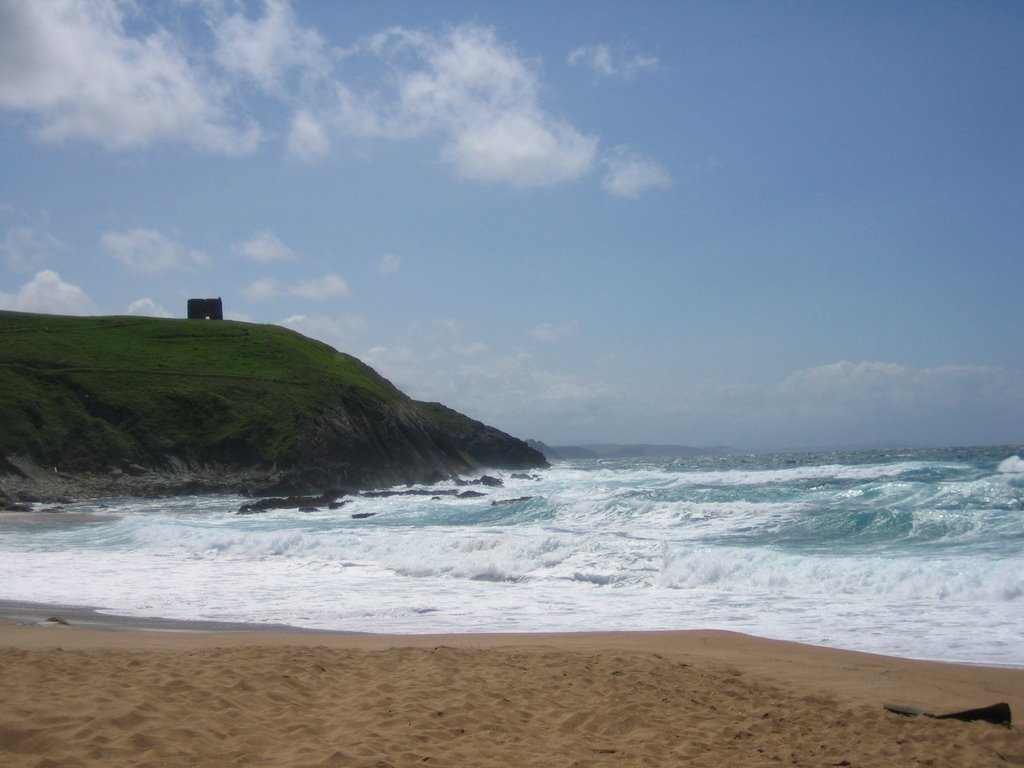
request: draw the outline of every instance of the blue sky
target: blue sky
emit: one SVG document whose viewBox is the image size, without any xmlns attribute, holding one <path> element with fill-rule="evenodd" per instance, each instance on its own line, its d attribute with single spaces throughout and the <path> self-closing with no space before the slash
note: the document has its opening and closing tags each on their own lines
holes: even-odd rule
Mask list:
<svg viewBox="0 0 1024 768">
<path fill-rule="evenodd" d="M 288 326 L 358 356 L 417 399 L 437 400 L 509 432 L 555 444 L 595 441 L 654 442 L 765 448 L 863 444 L 956 445 L 1024 442 L 1024 5 L 1017 2 L 558 2 L 309 2 L 0 0 L 0 308 L 56 313 L 183 315 L 188 297 L 222 295 L 229 318 Z"/>
</svg>

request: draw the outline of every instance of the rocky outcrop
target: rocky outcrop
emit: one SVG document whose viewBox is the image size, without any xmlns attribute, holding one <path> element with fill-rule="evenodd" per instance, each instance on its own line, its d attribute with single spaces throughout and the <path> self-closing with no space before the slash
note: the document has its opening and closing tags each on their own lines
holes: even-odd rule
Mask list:
<svg viewBox="0 0 1024 768">
<path fill-rule="evenodd" d="M 518 439 L 451 411 L 446 415 L 458 428 L 436 421 L 437 406 L 408 401 L 373 416 L 337 408 L 308 424 L 302 431 L 294 452 L 269 466 L 246 463 L 250 450 L 234 454 L 227 452 L 218 461 L 199 463 L 186 461 L 173 454 L 155 458 L 148 467 L 133 462 L 104 471 L 68 471 L 43 468 L 25 457 L 9 457 L 0 463 L 0 506 L 19 510 L 21 501 L 59 501 L 82 497 L 155 496 L 207 493 L 238 493 L 249 496 L 296 494 L 327 496 L 400 484 L 429 483 L 449 480 L 487 468 L 514 470 L 548 466 L 543 456 Z M 500 481 L 485 474 L 472 484 L 500 485 Z"/>
<path fill-rule="evenodd" d="M 284 480 L 300 488 L 321 488 L 325 487 L 364 488 L 406 483 L 434 482 L 483 468 L 522 469 L 547 466 L 544 456 L 516 438 L 435 403 L 399 401 L 371 414 L 351 412 L 337 407 L 310 425 L 299 442 L 292 466 L 286 471 Z"/>
</svg>

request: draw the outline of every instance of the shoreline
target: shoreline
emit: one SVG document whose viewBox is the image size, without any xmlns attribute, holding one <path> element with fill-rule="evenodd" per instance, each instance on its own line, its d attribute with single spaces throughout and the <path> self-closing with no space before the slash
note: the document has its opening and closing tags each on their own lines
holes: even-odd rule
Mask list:
<svg viewBox="0 0 1024 768">
<path fill-rule="evenodd" d="M 344 635 L 361 633 L 298 627 L 292 625 L 249 622 L 234 622 L 218 620 L 183 620 L 151 616 L 139 617 L 107 612 L 94 606 L 14 600 L 0 598 L 0 622 L 35 627 L 59 626 L 101 631 L 189 633 L 193 634 L 252 633 L 339 634 Z"/>
<path fill-rule="evenodd" d="M 13 768 L 54 764 L 87 766 L 252 764 L 290 766 L 518 766 L 765 765 L 769 764 L 883 766 L 913 764 L 964 766 L 1024 764 L 1024 728 L 896 715 L 882 709 L 889 702 L 944 713 L 1006 702 L 1019 719 L 1024 711 L 1024 669 L 928 662 L 831 649 L 716 630 L 547 634 L 373 635 L 219 623 L 166 622 L 110 616 L 68 606 L 0 601 L 0 675 L 5 681 L 5 696 L 0 698 L 0 762 Z M 38 622 L 63 613 L 70 625 Z"/>
<path fill-rule="evenodd" d="M 644 652 L 731 661 L 745 666 L 745 660 L 756 660 L 761 672 L 777 667 L 776 672 L 791 665 L 844 665 L 856 676 L 866 671 L 886 677 L 897 669 L 933 674 L 953 673 L 993 683 L 1007 683 L 1006 694 L 1017 702 L 1015 708 L 1024 719 L 1024 667 L 917 659 L 775 639 L 730 630 L 710 629 L 666 630 L 628 630 L 557 632 L 378 633 L 297 627 L 292 625 L 212 620 L 185 620 L 106 613 L 93 606 L 0 599 L 0 648 L 9 645 L 15 635 L 23 635 L 16 644 L 48 646 L 52 640 L 64 647 L 148 647 L 232 646 L 289 645 L 364 648 L 434 647 L 439 643 L 462 648 L 492 648 L 504 646 L 576 648 Z"/>
<path fill-rule="evenodd" d="M 493 638 L 507 638 L 510 642 L 535 639 L 610 638 L 624 639 L 706 635 L 742 637 L 761 643 L 876 659 L 890 660 L 905 663 L 1008 671 L 1021 674 L 1022 696 L 1024 696 L 1024 665 L 904 657 L 892 654 L 859 650 L 776 638 L 725 629 L 619 629 L 613 630 L 472 632 L 430 633 L 376 632 L 308 627 L 286 624 L 205 619 L 178 619 L 155 616 L 135 616 L 108 611 L 96 606 L 66 603 L 53 603 L 0 598 L 0 624 L 39 628 L 77 629 L 100 633 L 165 633 L 170 635 L 251 636 L 334 638 L 362 638 L 380 640 L 407 640 L 414 645 L 441 638 L 471 645 L 474 638 L 487 646 Z M 1024 718 L 1024 699 L 1020 708 Z"/>
</svg>

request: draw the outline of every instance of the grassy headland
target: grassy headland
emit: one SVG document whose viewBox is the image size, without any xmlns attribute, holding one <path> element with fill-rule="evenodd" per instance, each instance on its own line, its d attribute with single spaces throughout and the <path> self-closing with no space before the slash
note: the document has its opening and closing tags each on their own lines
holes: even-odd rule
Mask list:
<svg viewBox="0 0 1024 768">
<path fill-rule="evenodd" d="M 128 317 L 72 317 L 0 312 L 0 457 L 17 457 L 67 473 L 101 472 L 132 467 L 156 470 L 214 465 L 232 468 L 276 468 L 309 485 L 388 482 L 434 473 L 447 474 L 480 465 L 535 466 L 544 462 L 521 442 L 437 404 L 416 403 L 356 358 L 282 327 L 227 321 L 198 321 Z M 475 444 L 484 455 L 472 455 Z"/>
</svg>

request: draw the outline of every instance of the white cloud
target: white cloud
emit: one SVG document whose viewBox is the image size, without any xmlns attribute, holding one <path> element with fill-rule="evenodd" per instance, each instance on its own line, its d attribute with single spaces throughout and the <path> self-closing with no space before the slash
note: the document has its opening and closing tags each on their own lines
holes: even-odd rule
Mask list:
<svg viewBox="0 0 1024 768">
<path fill-rule="evenodd" d="M 602 182 L 603 188 L 614 196 L 636 198 L 653 189 L 665 189 L 672 186 L 672 178 L 665 168 L 655 161 L 641 156 L 626 145 L 619 145 L 605 154 L 602 160 L 607 168 L 607 173 Z"/>
<path fill-rule="evenodd" d="M 243 295 L 251 301 L 264 301 L 276 298 L 281 294 L 281 289 L 275 279 L 267 277 L 259 279 L 253 282 L 243 291 Z"/>
<path fill-rule="evenodd" d="M 538 73 L 510 47 L 499 43 L 492 29 L 464 24 L 440 38 L 420 39 L 417 47 L 426 67 L 406 74 L 401 87 L 401 107 L 410 118 L 439 125 L 448 136 L 441 156 L 453 163 L 464 177 L 485 181 L 504 181 L 523 186 L 544 185 L 574 179 L 590 171 L 598 139 L 582 134 L 566 122 L 545 113 L 538 102 Z"/>
<path fill-rule="evenodd" d="M 582 64 L 592 69 L 599 74 L 610 76 L 616 71 L 611 59 L 611 51 L 608 45 L 601 44 L 589 46 L 583 46 L 572 50 L 567 58 L 568 63 L 573 66 Z"/>
<path fill-rule="evenodd" d="M 281 325 L 292 329 L 307 336 L 318 339 L 340 350 L 350 350 L 364 337 L 368 328 L 368 321 L 364 317 L 350 314 L 337 318 L 296 314 L 281 321 Z"/>
<path fill-rule="evenodd" d="M 600 415 L 621 398 L 617 386 L 592 378 L 582 378 L 566 371 L 546 370 L 528 351 L 513 349 L 496 350 L 480 339 L 468 338 L 456 323 L 437 318 L 432 322 L 414 326 L 388 344 L 376 346 L 359 356 L 415 399 L 439 401 L 500 428 L 520 430 L 527 423 L 530 430 L 553 423 L 551 418 L 557 415 L 558 423 L 573 422 L 601 423 Z"/>
<path fill-rule="evenodd" d="M 607 382 L 593 379 L 584 380 L 569 372 L 541 368 L 530 354 L 519 351 L 485 357 L 471 364 L 462 364 L 453 375 L 458 385 L 457 396 L 460 403 L 476 412 L 486 421 L 502 423 L 521 420 L 538 424 L 550 424 L 551 416 L 557 416 L 561 423 L 590 421 L 596 413 L 604 411 L 620 400 L 621 393 L 618 387 Z"/>
<path fill-rule="evenodd" d="M 1001 368 L 980 366 L 946 366 L 931 368 L 916 368 L 890 363 L 842 361 L 795 372 L 780 383 L 771 394 L 771 404 L 790 416 L 806 420 L 819 420 L 827 423 L 877 421 L 939 416 L 950 409 L 961 408 L 970 403 L 983 403 L 1000 389 L 1004 374 Z"/>
<path fill-rule="evenodd" d="M 758 420 L 779 431 L 814 435 L 818 443 L 837 442 L 837 434 L 846 442 L 896 441 L 947 445 L 1020 439 L 1012 425 L 1024 415 L 1024 381 L 1001 368 L 986 366 L 946 366 L 919 368 L 891 363 L 842 361 L 793 373 L 768 394 Z"/>
<path fill-rule="evenodd" d="M 489 351 L 490 346 L 483 342 L 477 341 L 462 345 L 454 345 L 452 349 L 458 355 L 467 357 L 478 356 Z"/>
<path fill-rule="evenodd" d="M 300 24 L 288 0 L 265 0 L 257 16 L 246 16 L 244 5 L 213 0 L 180 4 L 177 15 L 198 17 L 211 34 L 188 37 L 133 0 L 58 0 L 36 3 L 0 0 L 0 106 L 33 116 L 41 139 L 53 141 L 84 139 L 118 150 L 169 141 L 220 154 L 243 154 L 255 151 L 270 132 L 283 136 L 289 155 L 308 162 L 324 156 L 338 138 L 439 141 L 439 157 L 464 179 L 524 187 L 555 185 L 580 178 L 594 170 L 599 140 L 543 106 L 540 64 L 499 39 L 492 28 L 467 22 L 437 33 L 395 27 L 343 49 L 329 47 L 319 30 Z M 656 60 L 603 46 L 575 50 L 569 59 L 624 78 L 657 65 Z M 637 195 L 643 190 L 665 185 L 668 177 L 656 164 L 634 158 L 631 173 L 616 159 L 604 186 L 614 194 Z M 289 123 L 266 132 L 250 115 L 268 99 L 288 108 Z M 340 76 L 338 62 L 351 63 Z"/>
<path fill-rule="evenodd" d="M 155 317 L 166 318 L 173 317 L 173 315 L 150 298 L 143 298 L 131 303 L 128 308 L 127 314 L 131 315 Z"/>
<path fill-rule="evenodd" d="M 1018 440 L 1012 425 L 1024 416 L 1024 381 L 1020 375 L 991 366 L 942 366 L 923 368 L 890 363 L 841 361 L 793 372 L 777 383 L 767 385 L 707 382 L 687 389 L 673 388 L 675 399 L 658 409 L 664 416 L 664 423 L 674 423 L 680 433 L 703 433 L 709 441 L 738 443 L 740 447 L 817 446 L 895 443 L 934 445 L 948 445 Z"/>
<path fill-rule="evenodd" d="M 289 70 L 298 70 L 306 78 L 321 78 L 327 75 L 331 66 L 323 37 L 314 29 L 299 25 L 289 3 L 284 0 L 264 0 L 262 18 L 250 19 L 241 13 L 235 13 L 216 20 L 214 29 L 216 40 L 215 59 L 230 74 L 251 78 L 267 91 L 281 91 L 285 77 Z"/>
<path fill-rule="evenodd" d="M 499 42 L 492 28 L 465 23 L 439 35 L 397 28 L 374 36 L 356 50 L 384 60 L 390 65 L 392 91 L 378 90 L 363 96 L 338 82 L 329 120 L 342 134 L 374 138 L 406 139 L 436 135 L 443 140 L 441 155 L 463 178 L 523 186 L 542 186 L 573 180 L 591 171 L 598 139 L 578 132 L 571 124 L 544 111 L 539 100 L 540 82 L 536 66 L 520 57 L 512 47 Z"/>
<path fill-rule="evenodd" d="M 576 377 L 568 373 L 537 370 L 531 373 L 538 397 L 542 403 L 556 411 L 568 408 L 578 408 L 617 399 L 620 394 L 618 388 L 610 384 L 598 381 L 581 381 Z"/>
<path fill-rule="evenodd" d="M 15 311 L 75 315 L 95 314 L 97 310 L 96 306 L 80 287 L 63 281 L 55 271 L 44 270 L 37 273 L 31 281 L 23 286 L 14 294 L 0 293 L 0 308 Z"/>
<path fill-rule="evenodd" d="M 252 121 L 234 120 L 227 110 L 227 89 L 190 62 L 189 53 L 165 30 L 158 28 L 146 34 L 129 34 L 125 17 L 138 10 L 133 4 L 111 0 L 36 2 L 0 0 L 0 106 L 29 113 L 39 119 L 39 136 L 45 140 L 88 139 L 118 150 L 163 141 L 181 142 L 205 151 L 232 154 L 254 151 L 262 134 Z M 132 16 L 131 22 L 146 21 L 142 16 Z"/>
<path fill-rule="evenodd" d="M 453 318 L 437 316 L 431 319 L 430 324 L 430 328 L 439 334 L 434 338 L 439 338 L 447 336 L 453 336 L 459 333 L 460 329 L 458 321 Z"/>
<path fill-rule="evenodd" d="M 61 241 L 49 234 L 27 226 L 19 226 L 8 229 L 5 233 L 3 241 L 0 241 L 0 251 L 9 268 L 18 271 L 30 269 L 48 260 L 55 250 L 63 250 L 64 246 Z"/>
<path fill-rule="evenodd" d="M 389 253 L 382 256 L 379 266 L 379 270 L 380 274 L 387 275 L 397 273 L 401 267 L 401 261 L 399 257 L 393 254 Z"/>
<path fill-rule="evenodd" d="M 298 282 L 292 285 L 282 285 L 277 279 L 269 277 L 259 279 L 253 282 L 243 291 L 243 295 L 251 301 L 263 301 L 275 299 L 287 294 L 311 301 L 324 301 L 330 299 L 350 297 L 351 292 L 346 280 L 335 274 L 328 274 L 317 278 Z"/>
<path fill-rule="evenodd" d="M 570 53 L 566 61 L 573 66 L 585 66 L 602 76 L 619 78 L 623 80 L 631 80 L 638 72 L 656 70 L 660 67 L 658 58 L 633 53 L 627 46 L 614 47 L 607 44 L 595 44 L 576 48 Z"/>
<path fill-rule="evenodd" d="M 308 162 L 327 155 L 330 150 L 330 143 L 323 124 L 307 109 L 300 109 L 293 117 L 288 136 L 287 145 L 289 154 L 298 159 Z"/>
<path fill-rule="evenodd" d="M 386 96 L 379 90 L 371 86 L 365 93 L 355 90 L 336 78 L 326 90 L 329 94 L 323 101 L 315 119 L 321 131 L 329 129 L 340 136 L 348 138 L 384 138 L 398 140 L 413 138 L 422 135 L 423 129 L 413 129 L 388 116 L 395 111 L 393 93 Z M 373 47 L 365 48 L 358 46 L 349 55 L 372 52 L 375 58 L 378 54 Z M 375 59 L 371 64 L 371 69 L 380 64 Z M 390 84 L 381 82 L 381 89 Z"/>
<path fill-rule="evenodd" d="M 208 266 L 209 257 L 201 251 L 190 249 L 167 238 L 157 230 L 138 228 L 122 232 L 109 232 L 102 235 L 101 242 L 111 255 L 131 270 L 151 275 L 169 270 L 194 266 Z"/>
<path fill-rule="evenodd" d="M 293 261 L 297 258 L 295 252 L 272 233 L 268 231 L 262 231 L 256 233 L 247 240 L 232 245 L 232 251 L 260 264 L 265 264 L 277 261 Z"/>
<path fill-rule="evenodd" d="M 448 332 L 430 323 L 411 328 L 401 336 L 358 355 L 416 399 L 436 400 L 521 436 L 553 440 L 578 439 L 680 442 L 700 445 L 731 444 L 741 448 L 897 443 L 946 445 L 1019 440 L 1019 426 L 1024 410 L 1024 382 L 1020 374 L 988 366 L 916 367 L 876 362 L 839 362 L 798 371 L 774 383 L 738 382 L 705 382 L 689 386 L 673 381 L 643 383 L 579 374 L 546 366 L 524 350 L 492 349 L 481 341 L 464 338 L 458 326 Z"/>
<path fill-rule="evenodd" d="M 545 186 L 575 179 L 590 170 L 598 139 L 580 134 L 569 124 L 529 113 L 507 112 L 474 122 L 453 133 L 442 152 L 442 157 L 452 163 L 463 177 L 480 181 L 512 183 L 517 186 Z"/>
<path fill-rule="evenodd" d="M 305 299 L 319 301 L 335 298 L 345 298 L 350 296 L 351 292 L 345 280 L 335 274 L 328 274 L 321 277 L 299 283 L 290 288 L 290 293 Z"/>
<path fill-rule="evenodd" d="M 543 323 L 537 326 L 532 330 L 531 334 L 533 338 L 539 341 L 552 343 L 566 340 L 576 335 L 578 329 L 578 325 L 576 321 L 569 321 L 561 324 Z"/>
</svg>

